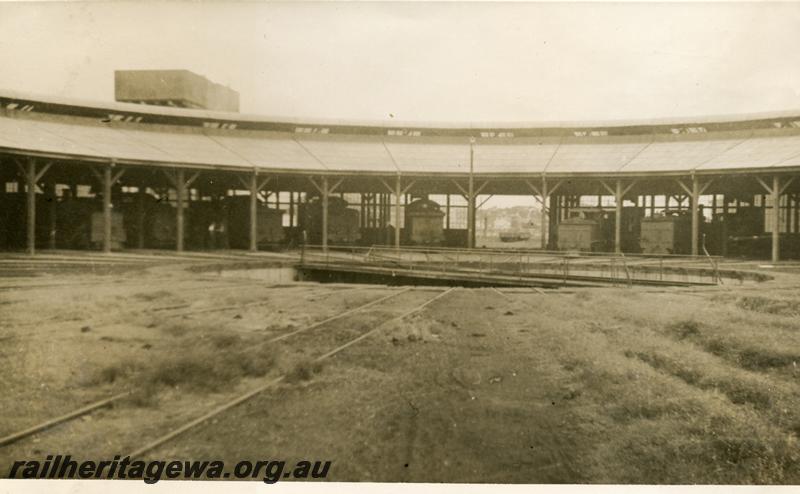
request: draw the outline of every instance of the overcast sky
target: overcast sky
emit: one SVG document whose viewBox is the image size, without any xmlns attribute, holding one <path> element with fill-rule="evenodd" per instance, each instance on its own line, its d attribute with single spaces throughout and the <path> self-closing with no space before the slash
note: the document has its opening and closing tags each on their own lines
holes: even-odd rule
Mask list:
<svg viewBox="0 0 800 494">
<path fill-rule="evenodd" d="M 279 116 L 352 120 L 474 123 L 633 119 L 800 109 L 800 3 L 543 4 L 501 3 L 386 4 L 378 3 L 145 3 L 47 3 L 0 4 L 0 88 L 100 100 L 113 100 L 113 70 L 186 68 L 239 91 L 242 112 Z"/>
</svg>

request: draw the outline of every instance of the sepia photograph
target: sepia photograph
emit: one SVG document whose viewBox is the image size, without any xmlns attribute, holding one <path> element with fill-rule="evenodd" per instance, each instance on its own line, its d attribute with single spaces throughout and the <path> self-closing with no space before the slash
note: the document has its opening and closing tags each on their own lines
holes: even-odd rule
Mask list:
<svg viewBox="0 0 800 494">
<path fill-rule="evenodd" d="M 0 2 L 0 493 L 163 488 L 301 492 L 384 492 L 407 488 L 419 492 L 519 492 L 523 486 L 792 486 L 800 479 L 800 2 L 416 2 L 124 1 Z"/>
</svg>

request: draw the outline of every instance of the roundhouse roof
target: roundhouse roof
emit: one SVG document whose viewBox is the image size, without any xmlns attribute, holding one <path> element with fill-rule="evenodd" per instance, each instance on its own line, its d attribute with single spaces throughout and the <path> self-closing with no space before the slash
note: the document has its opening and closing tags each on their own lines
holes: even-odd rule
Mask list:
<svg viewBox="0 0 800 494">
<path fill-rule="evenodd" d="M 471 141 L 474 141 L 474 173 L 490 176 L 560 175 L 567 176 L 591 175 L 709 173 L 800 169 L 800 111 L 721 117 L 615 122 L 453 125 L 408 123 L 404 125 L 362 122 L 298 121 L 237 114 L 118 103 L 99 103 L 0 91 L 0 152 L 92 161 L 114 160 L 123 164 L 183 166 L 237 170 L 257 169 L 274 172 L 389 175 L 464 174 L 469 171 Z"/>
</svg>

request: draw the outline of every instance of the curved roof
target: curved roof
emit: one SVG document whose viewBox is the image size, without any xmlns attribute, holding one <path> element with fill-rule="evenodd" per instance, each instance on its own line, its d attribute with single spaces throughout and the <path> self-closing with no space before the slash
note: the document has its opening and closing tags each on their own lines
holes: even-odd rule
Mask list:
<svg viewBox="0 0 800 494">
<path fill-rule="evenodd" d="M 340 123 L 275 121 L 256 116 L 114 103 L 92 103 L 0 92 L 0 151 L 72 159 L 146 165 L 153 164 L 241 170 L 257 169 L 276 172 L 358 174 L 461 174 L 469 172 L 471 144 L 474 140 L 474 172 L 485 175 L 587 175 L 706 173 L 800 169 L 800 111 L 732 117 L 725 119 L 662 120 L 649 123 L 623 122 L 544 125 L 521 127 L 441 127 L 366 125 L 359 123 Z"/>
</svg>

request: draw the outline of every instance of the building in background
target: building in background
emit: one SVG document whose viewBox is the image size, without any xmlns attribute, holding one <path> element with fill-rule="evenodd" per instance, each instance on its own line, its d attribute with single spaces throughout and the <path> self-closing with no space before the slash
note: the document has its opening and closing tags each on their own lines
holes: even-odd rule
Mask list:
<svg viewBox="0 0 800 494">
<path fill-rule="evenodd" d="M 229 88 L 213 82 L 204 77 L 187 70 L 117 70 L 115 74 L 115 101 L 164 106 L 232 112 L 239 112 L 239 93 Z"/>
</svg>

